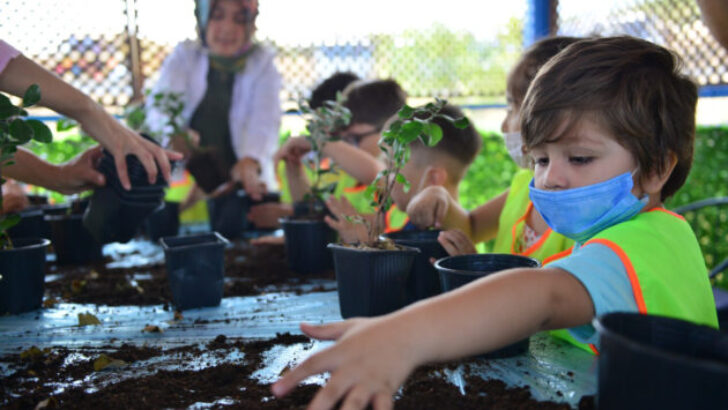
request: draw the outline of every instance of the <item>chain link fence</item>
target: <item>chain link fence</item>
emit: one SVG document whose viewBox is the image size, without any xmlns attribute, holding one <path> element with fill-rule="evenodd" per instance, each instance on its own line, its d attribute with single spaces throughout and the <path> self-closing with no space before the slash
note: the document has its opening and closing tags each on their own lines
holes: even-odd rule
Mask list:
<svg viewBox="0 0 728 410">
<path fill-rule="evenodd" d="M 619 0 L 607 2 L 585 2 L 581 0 L 559 0 L 557 34 L 581 36 L 594 35 L 606 36 L 615 35 L 629 35 L 645 39 L 672 49 L 684 59 L 686 73 L 702 86 L 728 84 L 728 51 L 719 44 L 702 21 L 698 4 L 695 0 Z"/>
<path fill-rule="evenodd" d="M 336 71 L 351 71 L 364 78 L 396 78 L 412 97 L 445 97 L 459 103 L 479 104 L 503 101 L 506 74 L 522 50 L 522 34 L 527 1 L 513 2 L 508 13 L 493 18 L 497 22 L 489 23 L 465 0 L 451 0 L 447 9 L 430 10 L 415 0 L 386 1 L 375 0 L 361 11 L 353 3 L 330 0 L 261 0 L 257 38 L 276 48 L 278 67 L 285 81 L 281 97 L 290 109 L 298 98 L 305 97 L 316 84 Z M 0 0 L 0 36 L 30 57 L 108 107 L 121 108 L 141 96 L 144 84 L 150 85 L 167 54 L 180 41 L 197 37 L 193 0 Z M 728 54 L 714 39 L 700 20 L 700 12 L 694 0 L 620 0 L 612 2 L 586 2 L 579 0 L 562 0 L 556 3 L 555 33 L 570 35 L 603 35 L 628 34 L 648 39 L 676 50 L 685 59 L 687 71 L 702 85 L 728 84 Z"/>
</svg>

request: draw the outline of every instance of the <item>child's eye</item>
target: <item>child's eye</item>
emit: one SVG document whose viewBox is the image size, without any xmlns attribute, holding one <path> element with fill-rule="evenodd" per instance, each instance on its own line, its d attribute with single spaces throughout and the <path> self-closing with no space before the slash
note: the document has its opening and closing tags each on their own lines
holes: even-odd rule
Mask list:
<svg viewBox="0 0 728 410">
<path fill-rule="evenodd" d="M 594 158 L 595 157 L 581 156 L 573 156 L 569 158 L 570 162 L 577 165 L 584 165 L 590 163 Z"/>
<path fill-rule="evenodd" d="M 549 161 L 548 157 L 532 157 L 533 164 L 539 166 L 547 166 L 549 162 Z"/>
</svg>

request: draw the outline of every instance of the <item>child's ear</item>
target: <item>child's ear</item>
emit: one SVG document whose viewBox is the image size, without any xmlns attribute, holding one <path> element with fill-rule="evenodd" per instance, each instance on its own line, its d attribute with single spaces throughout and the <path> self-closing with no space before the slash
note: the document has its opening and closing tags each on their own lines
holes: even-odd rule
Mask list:
<svg viewBox="0 0 728 410">
<path fill-rule="evenodd" d="M 447 170 L 444 167 L 432 166 L 426 170 L 426 186 L 442 186 L 446 183 L 448 176 Z"/>
<path fill-rule="evenodd" d="M 665 165 L 661 173 L 655 170 L 648 174 L 642 175 L 639 182 L 641 187 L 644 192 L 651 195 L 655 194 L 659 196 L 663 187 L 669 178 L 677 163 L 677 157 L 675 153 L 670 152 L 665 160 Z"/>
</svg>

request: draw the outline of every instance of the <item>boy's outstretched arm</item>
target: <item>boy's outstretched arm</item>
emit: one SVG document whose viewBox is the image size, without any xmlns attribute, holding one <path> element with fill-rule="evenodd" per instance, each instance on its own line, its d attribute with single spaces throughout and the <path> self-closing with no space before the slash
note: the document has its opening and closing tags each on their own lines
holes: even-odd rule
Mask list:
<svg viewBox="0 0 728 410">
<path fill-rule="evenodd" d="M 379 172 L 385 168 L 384 164 L 370 154 L 363 150 L 343 141 L 334 141 L 326 144 L 322 151 L 324 155 L 331 158 L 337 165 L 340 168 L 359 182 L 363 184 L 370 184 L 376 177 Z"/>
<path fill-rule="evenodd" d="M 316 394 L 308 409 L 328 409 L 334 407 L 339 400 L 343 400 L 341 409 L 361 409 L 371 402 L 375 409 L 392 409 L 392 396 L 410 373 L 418 366 L 430 362 L 450 360 L 499 348 L 542 330 L 573 327 L 589 323 L 594 314 L 593 304 L 587 291 L 577 279 L 565 271 L 557 268 L 546 269 L 515 269 L 482 279 L 449 293 L 423 301 L 391 314 L 372 319 L 358 319 L 321 326 L 301 325 L 302 330 L 310 336 L 322 339 L 339 339 L 335 345 L 311 356 L 272 386 L 273 393 L 279 397 L 288 393 L 300 382 L 309 376 L 325 372 L 331 372 L 330 381 Z"/>
</svg>

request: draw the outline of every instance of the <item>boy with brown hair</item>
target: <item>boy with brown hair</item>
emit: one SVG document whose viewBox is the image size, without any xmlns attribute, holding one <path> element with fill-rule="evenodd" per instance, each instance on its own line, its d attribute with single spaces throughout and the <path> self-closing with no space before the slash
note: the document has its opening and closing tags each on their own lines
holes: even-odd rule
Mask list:
<svg viewBox="0 0 728 410">
<path fill-rule="evenodd" d="M 662 207 L 662 201 L 682 186 L 692 163 L 697 86 L 679 72 L 679 59 L 665 48 L 630 36 L 583 40 L 569 46 L 542 68 L 530 87 L 523 105 L 521 128 L 528 153 L 536 164 L 530 190 L 532 202 L 553 229 L 577 241 L 571 255 L 539 269 L 509 269 L 380 318 L 356 319 L 322 326 L 302 325 L 302 331 L 316 338 L 339 340 L 335 345 L 310 357 L 272 386 L 277 397 L 287 394 L 301 379 L 327 370 L 333 375 L 309 405 L 311 409 L 329 409 L 343 399 L 343 408 L 364 408 L 369 402 L 379 409 L 392 408 L 392 395 L 415 367 L 427 362 L 448 360 L 496 349 L 540 331 L 566 328 L 583 342 L 597 343 L 597 335 L 590 323 L 595 316 L 614 311 L 628 311 L 669 316 L 717 327 L 717 318 L 710 285 L 698 242 L 686 221 Z"/>
</svg>

